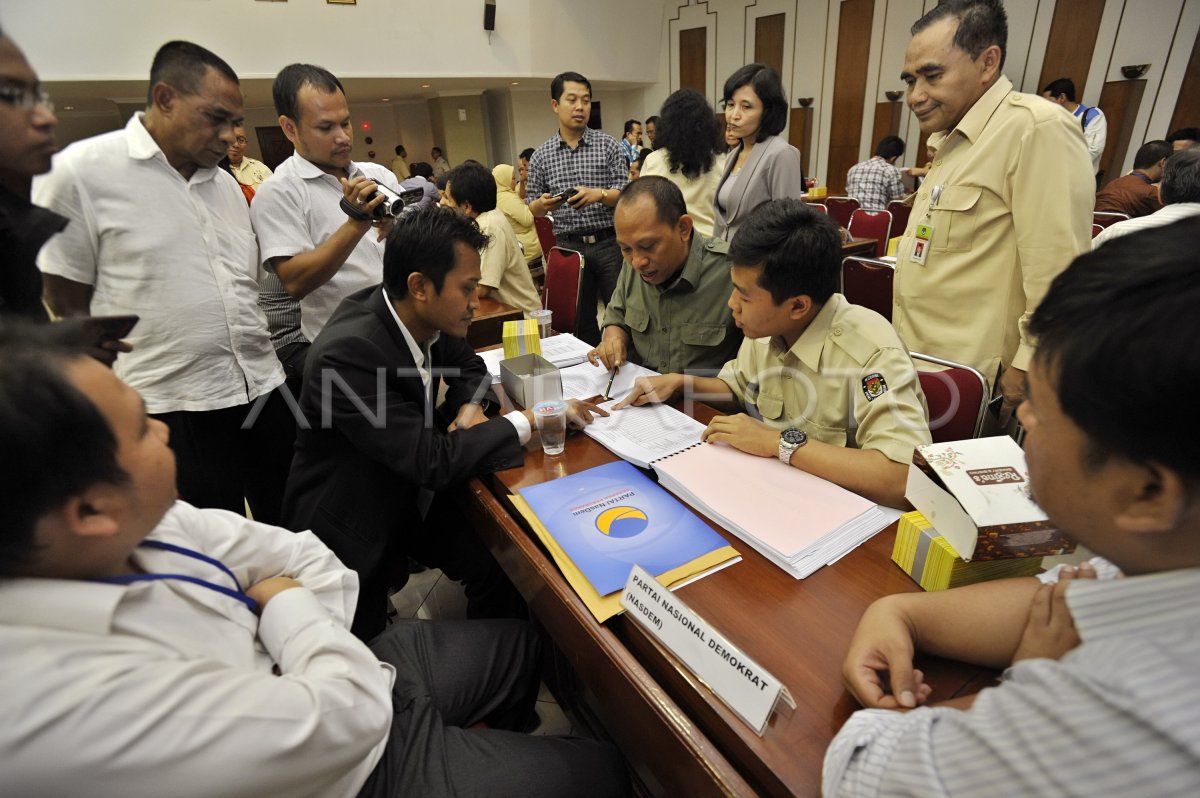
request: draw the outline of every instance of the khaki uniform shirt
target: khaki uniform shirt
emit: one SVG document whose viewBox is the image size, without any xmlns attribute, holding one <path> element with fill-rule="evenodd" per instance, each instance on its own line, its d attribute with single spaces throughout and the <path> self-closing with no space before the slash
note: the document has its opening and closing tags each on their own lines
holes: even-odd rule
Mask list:
<svg viewBox="0 0 1200 798">
<path fill-rule="evenodd" d="M 1089 250 L 1094 178 L 1079 122 L 1042 98 L 1012 91 L 1011 82 L 1003 76 L 977 101 L 952 131 L 931 135 L 928 145 L 936 150 L 932 168 L 917 194 L 906 233 L 897 250 L 892 322 L 910 351 L 926 353 L 975 367 L 992 383 L 1001 363 L 1027 370 L 1034 344 L 1025 333 L 1026 320 L 1042 299 L 1052 279 L 1078 255 Z M 934 228 L 924 265 L 912 259 L 917 224 Z"/>
<path fill-rule="evenodd" d="M 772 428 L 799 428 L 813 438 L 832 445 L 878 450 L 894 462 L 909 463 L 915 446 L 931 442 L 925 400 L 914 365 L 898 336 L 886 319 L 871 310 L 849 303 L 842 294 L 833 294 L 790 350 L 782 349 L 780 338 L 744 339 L 736 359 L 726 364 L 719 376 L 747 408 Z"/>
<path fill-rule="evenodd" d="M 736 354 L 743 337 L 734 323 L 728 301 L 733 288 L 729 274 L 728 243 L 693 231 L 688 258 L 676 278 L 663 287 L 646 284 L 628 263 L 623 264 L 615 289 L 605 311 L 603 326 L 618 325 L 630 335 L 630 360 L 661 373 L 689 373 L 710 377 Z"/>
<path fill-rule="evenodd" d="M 230 163 L 230 168 L 238 182 L 256 189 L 268 177 L 272 176 L 272 170 L 262 162 L 248 156 L 243 156 L 241 163 L 236 165 Z"/>
<path fill-rule="evenodd" d="M 522 254 L 516 236 L 503 213 L 496 208 L 477 216 L 476 221 L 481 231 L 489 236 L 490 242 L 481 253 L 481 275 L 480 284 L 491 288 L 490 298 L 526 311 L 540 309 L 542 305 L 528 266 Z"/>
</svg>

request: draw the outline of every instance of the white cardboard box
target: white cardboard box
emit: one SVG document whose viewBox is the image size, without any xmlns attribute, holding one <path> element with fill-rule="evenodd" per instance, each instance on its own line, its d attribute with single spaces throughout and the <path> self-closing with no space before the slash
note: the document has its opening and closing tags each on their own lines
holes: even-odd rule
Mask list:
<svg viewBox="0 0 1200 798">
<path fill-rule="evenodd" d="M 1074 543 L 1055 526 L 1033 500 L 1024 453 L 1010 436 L 993 437 L 919 446 L 914 451 L 905 496 L 944 537 L 960 556 L 967 561 L 1049 556 L 1073 551 Z"/>
</svg>

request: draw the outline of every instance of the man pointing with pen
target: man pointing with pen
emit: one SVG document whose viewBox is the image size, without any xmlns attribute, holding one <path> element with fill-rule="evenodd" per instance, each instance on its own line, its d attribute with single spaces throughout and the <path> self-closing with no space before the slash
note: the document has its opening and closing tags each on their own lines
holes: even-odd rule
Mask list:
<svg viewBox="0 0 1200 798">
<path fill-rule="evenodd" d="M 679 188 L 663 177 L 643 177 L 626 185 L 615 211 L 616 238 L 625 262 L 604 317 L 601 343 L 588 355 L 591 362 L 612 370 L 629 360 L 661 373 L 675 372 L 714 377 L 723 364 L 735 356 L 742 340 L 727 302 L 732 288 L 726 242 L 696 232 Z"/>
</svg>

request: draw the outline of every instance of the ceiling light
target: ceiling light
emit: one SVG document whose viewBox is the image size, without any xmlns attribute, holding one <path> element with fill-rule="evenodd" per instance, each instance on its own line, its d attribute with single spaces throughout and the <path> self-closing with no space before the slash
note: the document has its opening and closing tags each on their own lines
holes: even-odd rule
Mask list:
<svg viewBox="0 0 1200 798">
<path fill-rule="evenodd" d="M 421 88 L 430 88 L 431 86 L 431 84 L 425 83 L 426 84 L 421 84 Z"/>
<path fill-rule="evenodd" d="M 381 97 L 381 102 L 389 102 L 390 100 L 390 98 L 386 97 L 382 98 Z"/>
<path fill-rule="evenodd" d="M 519 81 L 513 81 L 509 84 L 515 86 L 520 85 Z"/>
</svg>

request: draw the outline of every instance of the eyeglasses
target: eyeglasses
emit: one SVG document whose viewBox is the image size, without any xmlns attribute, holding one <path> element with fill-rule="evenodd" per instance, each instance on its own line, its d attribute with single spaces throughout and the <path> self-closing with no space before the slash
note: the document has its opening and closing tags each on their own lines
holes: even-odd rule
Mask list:
<svg viewBox="0 0 1200 798">
<path fill-rule="evenodd" d="M 40 105 L 53 114 L 54 108 L 54 103 L 47 91 L 39 85 L 27 85 L 0 85 L 0 101 L 11 106 L 25 110 L 32 110 Z"/>
</svg>

